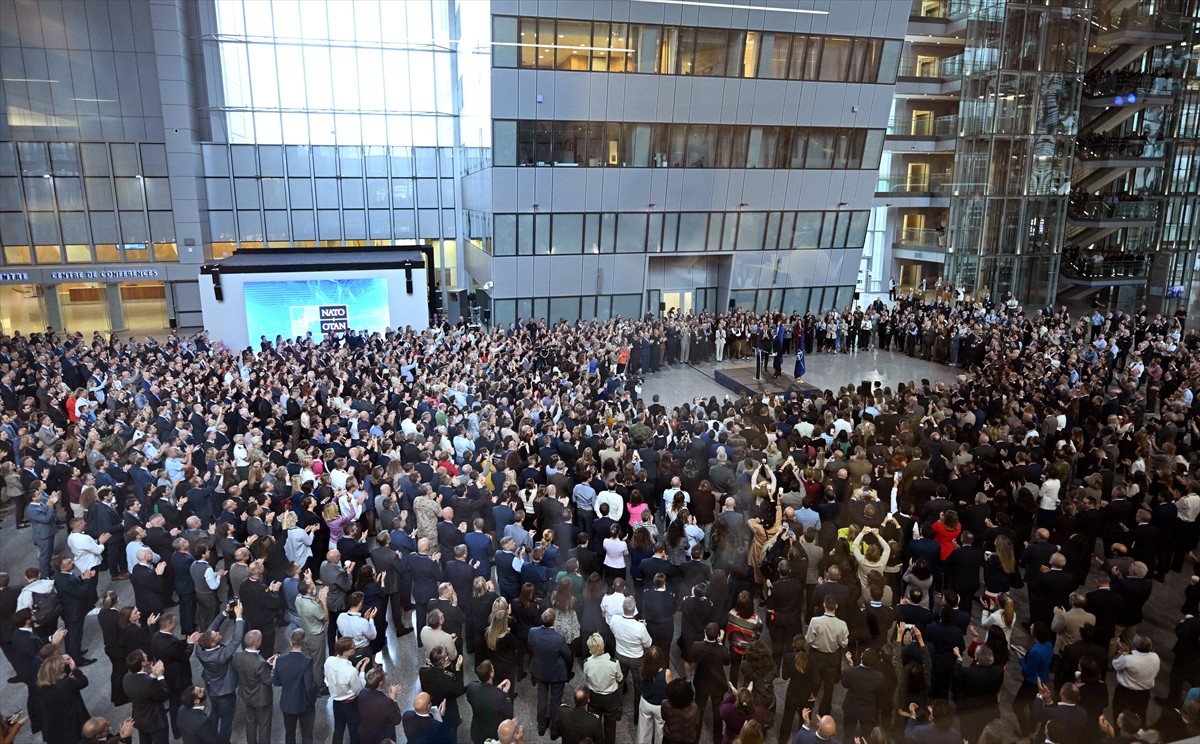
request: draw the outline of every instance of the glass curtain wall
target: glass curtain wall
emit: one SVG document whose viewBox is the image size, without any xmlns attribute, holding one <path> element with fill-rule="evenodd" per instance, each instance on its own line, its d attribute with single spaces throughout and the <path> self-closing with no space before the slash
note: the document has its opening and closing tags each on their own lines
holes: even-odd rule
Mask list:
<svg viewBox="0 0 1200 744">
<path fill-rule="evenodd" d="M 968 20 L 960 112 L 962 134 L 957 148 L 951 204 L 949 273 L 953 280 L 1000 297 L 1011 291 L 1025 304 L 1040 304 L 1051 300 L 1066 228 L 1067 200 L 1071 190 L 1071 170 L 1091 17 L 1088 0 L 1054 0 L 1039 5 L 989 0 L 973 8 Z"/>
</svg>

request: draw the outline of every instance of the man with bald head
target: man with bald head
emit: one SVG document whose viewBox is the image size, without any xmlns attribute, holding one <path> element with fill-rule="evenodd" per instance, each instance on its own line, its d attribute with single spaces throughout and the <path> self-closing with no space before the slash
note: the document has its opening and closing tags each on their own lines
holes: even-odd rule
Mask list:
<svg viewBox="0 0 1200 744">
<path fill-rule="evenodd" d="M 421 692 L 413 700 L 413 709 L 405 711 L 402 715 L 402 725 L 406 739 L 409 744 L 455 744 L 455 730 L 447 724 L 434 718 L 432 708 L 431 699 L 429 693 Z M 439 713 L 444 713 L 445 702 L 439 708 Z"/>
<path fill-rule="evenodd" d="M 412 596 L 416 609 L 416 619 L 415 628 L 419 630 L 425 628 L 429 602 L 437 597 L 438 585 L 442 580 L 442 568 L 439 562 L 440 555 L 436 553 L 429 555 L 430 540 L 423 537 L 418 540 L 417 551 L 408 555 L 406 561 L 412 584 Z M 418 631 L 417 645 L 421 646 L 420 635 Z"/>
<path fill-rule="evenodd" d="M 525 728 L 517 718 L 511 718 L 501 722 L 498 728 L 497 737 L 499 744 L 524 744 L 525 738 Z"/>
<path fill-rule="evenodd" d="M 347 599 L 353 588 L 353 574 L 356 567 L 352 560 L 342 564 L 340 551 L 332 549 L 327 552 L 319 571 L 320 582 L 328 589 L 326 598 L 327 616 L 327 627 L 336 629 L 338 616 L 348 609 Z M 326 640 L 328 653 L 332 655 L 334 643 L 337 639 L 335 633 L 329 633 Z"/>
<path fill-rule="evenodd" d="M 837 727 L 835 719 L 830 715 L 821 716 L 814 727 L 811 718 L 811 709 L 805 708 L 802 714 L 804 722 L 800 729 L 792 740 L 793 744 L 824 744 L 836 742 Z"/>
</svg>

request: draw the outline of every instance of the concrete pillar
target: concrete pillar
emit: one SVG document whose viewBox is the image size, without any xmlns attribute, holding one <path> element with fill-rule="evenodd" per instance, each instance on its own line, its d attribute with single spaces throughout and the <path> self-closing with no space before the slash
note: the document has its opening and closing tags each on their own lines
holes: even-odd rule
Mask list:
<svg viewBox="0 0 1200 744">
<path fill-rule="evenodd" d="M 121 296 L 119 283 L 106 283 L 104 286 L 110 322 L 110 332 L 116 332 L 124 331 L 126 327 Z"/>
<path fill-rule="evenodd" d="M 65 330 L 58 298 L 58 287 L 54 285 L 48 285 L 41 288 L 44 310 L 45 308 L 45 322 L 47 326 L 60 331 Z"/>
</svg>

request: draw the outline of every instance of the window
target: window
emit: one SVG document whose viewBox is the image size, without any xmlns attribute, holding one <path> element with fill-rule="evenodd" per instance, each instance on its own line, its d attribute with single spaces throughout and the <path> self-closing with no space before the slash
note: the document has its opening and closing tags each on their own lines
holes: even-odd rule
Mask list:
<svg viewBox="0 0 1200 744">
<path fill-rule="evenodd" d="M 581 252 L 583 228 L 583 214 L 578 214 L 553 214 L 551 252 L 555 254 L 577 254 Z"/>
<path fill-rule="evenodd" d="M 694 74 L 700 76 L 726 76 L 727 72 L 728 40 L 729 32 L 723 29 L 700 29 L 696 35 Z"/>
<path fill-rule="evenodd" d="M 790 36 L 783 34 L 763 33 L 761 39 L 758 68 L 759 76 L 770 79 L 787 79 L 790 44 Z"/>
<path fill-rule="evenodd" d="M 824 40 L 824 46 L 820 65 L 819 80 L 838 81 L 846 80 L 848 71 L 852 47 L 852 40 L 847 38 L 827 37 Z"/>
<path fill-rule="evenodd" d="M 621 253 L 641 253 L 646 251 L 646 237 L 647 215 L 634 213 L 630 214 L 623 213 L 618 215 L 618 222 L 616 252 Z"/>
</svg>

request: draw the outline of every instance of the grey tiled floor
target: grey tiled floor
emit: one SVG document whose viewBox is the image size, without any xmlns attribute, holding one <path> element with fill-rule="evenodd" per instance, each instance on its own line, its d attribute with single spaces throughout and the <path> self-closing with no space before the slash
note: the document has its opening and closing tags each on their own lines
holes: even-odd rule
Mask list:
<svg viewBox="0 0 1200 744">
<path fill-rule="evenodd" d="M 846 355 L 810 354 L 806 381 L 824 388 L 878 379 L 889 385 L 916 379 L 948 380 L 954 377 L 956 370 L 892 352 L 867 352 Z M 1166 693 L 1167 667 L 1172 661 L 1170 649 L 1185 577 L 1172 573 L 1165 584 L 1156 584 L 1142 628 L 1152 636 L 1165 664 L 1156 694 Z M 676 404 L 697 395 L 725 394 L 712 378 L 715 363 L 696 366 L 676 365 L 646 378 L 643 395 L 661 394 L 664 404 Z M 108 662 L 103 653 L 101 635 L 94 618 L 87 619 L 85 645 L 99 662 L 83 670 L 93 682 L 83 693 L 92 715 L 105 715 L 116 725 L 129 714 L 128 705 L 115 711 L 108 703 Z M 415 690 L 417 669 L 415 641 L 412 635 L 400 640 L 390 639 L 385 661 L 391 682 L 401 684 L 409 701 Z M 18 578 L 29 564 L 32 546 L 29 530 L 16 531 L 10 515 L 0 527 L 0 569 Z M 9 713 L 24 706 L 25 688 L 2 682 L 12 675 L 6 661 L 0 660 L 0 712 Z M 536 694 L 526 685 L 517 701 L 518 716 L 526 723 L 527 741 L 537 741 L 535 708 Z M 332 715 L 328 698 L 321 698 L 314 734 L 315 742 L 330 742 Z M 1007 685 L 1001 698 L 1007 704 L 1019 683 L 1017 664 L 1009 667 Z M 627 714 L 617 730 L 621 741 L 633 740 L 632 716 Z M 465 700 L 459 702 L 465 720 L 459 730 L 460 740 L 468 740 L 470 709 Z M 132 592 L 127 581 L 114 585 L 124 603 L 132 603 Z M 282 715 L 275 714 L 272 742 L 283 742 Z M 235 722 L 235 742 L 244 741 L 241 710 Z M 40 740 L 25 732 L 16 740 L 22 744 Z M 1023 633 L 1017 630 L 1013 642 L 1028 645 Z M 109 588 L 106 574 L 100 578 L 100 594 Z M 676 653 L 675 672 L 681 674 Z M 1156 706 L 1152 705 L 1152 721 L 1157 715 Z M 782 682 L 776 691 L 782 696 Z M 626 711 L 632 710 L 627 697 Z M 784 363 L 790 369 L 791 359 Z M 707 732 L 702 740 L 709 741 Z"/>
</svg>

